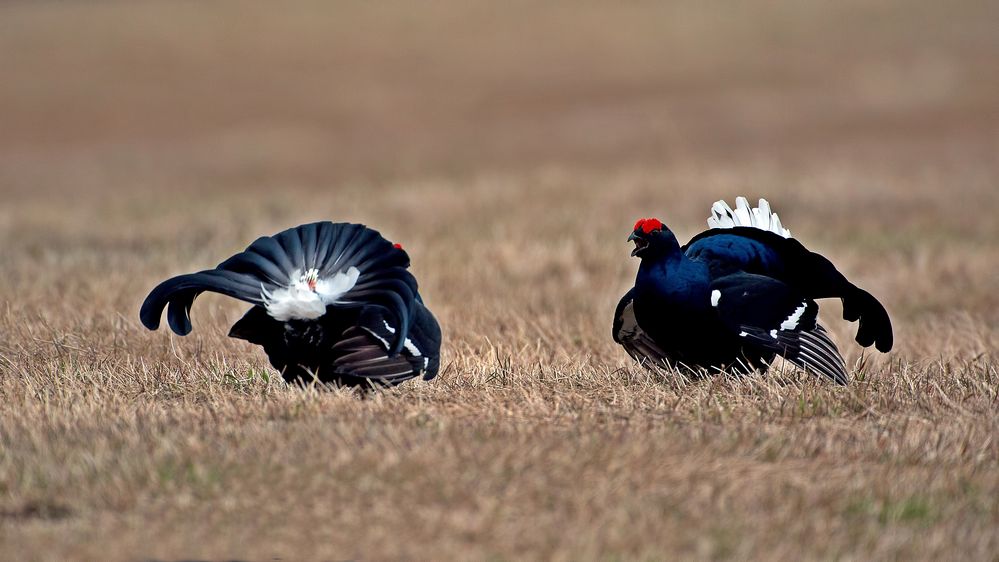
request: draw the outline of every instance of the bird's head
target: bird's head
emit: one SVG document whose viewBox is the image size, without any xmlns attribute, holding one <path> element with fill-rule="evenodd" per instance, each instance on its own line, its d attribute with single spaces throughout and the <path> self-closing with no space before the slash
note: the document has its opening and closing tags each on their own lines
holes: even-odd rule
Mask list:
<svg viewBox="0 0 999 562">
<path fill-rule="evenodd" d="M 627 241 L 635 241 L 635 248 L 630 255 L 642 258 L 654 258 L 668 255 L 679 249 L 678 243 L 673 233 L 659 220 L 655 218 L 642 218 L 636 222 L 633 231 Z"/>
</svg>

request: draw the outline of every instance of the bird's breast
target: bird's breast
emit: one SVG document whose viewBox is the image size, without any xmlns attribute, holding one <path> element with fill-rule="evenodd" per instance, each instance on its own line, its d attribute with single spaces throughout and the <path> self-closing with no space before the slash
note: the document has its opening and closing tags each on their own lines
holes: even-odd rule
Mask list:
<svg viewBox="0 0 999 562">
<path fill-rule="evenodd" d="M 287 346 L 291 349 L 303 352 L 311 350 L 316 350 L 322 347 L 326 339 L 326 331 L 321 323 L 317 321 L 295 320 L 284 322 L 284 339 Z"/>
</svg>

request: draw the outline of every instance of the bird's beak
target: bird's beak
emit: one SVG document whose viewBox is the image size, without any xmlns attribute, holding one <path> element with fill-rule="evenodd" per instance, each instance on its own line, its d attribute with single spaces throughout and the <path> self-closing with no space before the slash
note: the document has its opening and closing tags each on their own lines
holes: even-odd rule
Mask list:
<svg viewBox="0 0 999 562">
<path fill-rule="evenodd" d="M 635 241 L 635 247 L 631 253 L 631 257 L 637 256 L 639 252 L 647 247 L 649 243 L 648 241 L 638 236 L 634 232 L 629 236 L 628 241 Z"/>
</svg>

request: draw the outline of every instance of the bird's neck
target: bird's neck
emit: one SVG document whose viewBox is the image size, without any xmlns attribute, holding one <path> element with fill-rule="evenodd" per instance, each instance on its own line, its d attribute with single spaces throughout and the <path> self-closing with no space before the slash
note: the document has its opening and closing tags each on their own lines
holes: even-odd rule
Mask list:
<svg viewBox="0 0 999 562">
<path fill-rule="evenodd" d="M 691 261 L 678 251 L 652 257 L 648 257 L 641 260 L 638 274 L 639 278 L 644 277 L 654 277 L 666 276 L 673 272 L 685 267 L 685 262 Z"/>
<path fill-rule="evenodd" d="M 682 252 L 678 252 L 653 260 L 643 260 L 640 266 L 636 280 L 636 287 L 640 292 L 645 293 L 664 295 L 681 295 L 706 290 L 708 279 L 707 271 L 704 265 L 689 259 Z"/>
</svg>

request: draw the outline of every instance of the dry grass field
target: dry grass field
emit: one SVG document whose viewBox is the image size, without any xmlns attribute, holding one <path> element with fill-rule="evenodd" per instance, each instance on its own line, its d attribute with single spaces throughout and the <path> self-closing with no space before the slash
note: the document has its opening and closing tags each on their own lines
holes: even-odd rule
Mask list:
<svg viewBox="0 0 999 562">
<path fill-rule="evenodd" d="M 180 559 L 612 559 L 999 560 L 999 3 L 783 0 L 735 3 L 434 2 L 310 2 L 25 1 L 0 3 L 0 560 Z M 895 322 L 897 347 L 889 356 L 860 352 L 834 301 L 823 304 L 824 319 L 856 372 L 846 389 L 778 368 L 763 376 L 688 381 L 639 369 L 610 338 L 611 314 L 638 267 L 624 239 L 638 216 L 658 215 L 684 239 L 702 229 L 711 201 L 741 194 L 768 197 L 795 235 L 885 302 Z M 288 387 L 271 371 L 261 349 L 224 336 L 244 306 L 212 294 L 197 300 L 190 337 L 144 330 L 136 314 L 149 288 L 169 275 L 212 266 L 262 234 L 318 219 L 364 221 L 408 247 L 424 297 L 445 328 L 441 375 L 371 396 Z"/>
</svg>

